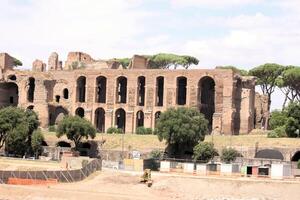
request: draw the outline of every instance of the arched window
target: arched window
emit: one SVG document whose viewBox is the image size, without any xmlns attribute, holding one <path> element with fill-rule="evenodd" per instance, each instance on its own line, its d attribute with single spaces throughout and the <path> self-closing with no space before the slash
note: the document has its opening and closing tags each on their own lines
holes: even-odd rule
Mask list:
<svg viewBox="0 0 300 200">
<path fill-rule="evenodd" d="M 126 103 L 127 93 L 127 78 L 123 76 L 119 77 L 118 77 L 117 81 L 116 96 L 117 99 L 116 100 L 117 103 Z"/>
<path fill-rule="evenodd" d="M 157 121 L 160 117 L 161 113 L 161 111 L 157 111 L 155 114 L 155 127 L 157 123 Z"/>
<path fill-rule="evenodd" d="M 120 108 L 116 110 L 115 115 L 115 123 L 117 127 L 118 128 L 123 130 L 123 133 L 125 133 L 126 127 L 126 113 L 124 109 Z"/>
<path fill-rule="evenodd" d="M 77 81 L 77 102 L 85 102 L 86 100 L 85 101 L 86 97 L 86 77 L 82 76 L 78 78 Z"/>
<path fill-rule="evenodd" d="M 97 108 L 95 112 L 95 124 L 97 131 L 101 132 L 101 133 L 105 132 L 105 112 L 103 108 Z"/>
<path fill-rule="evenodd" d="M 100 76 L 98 78 L 97 76 L 96 83 L 96 102 L 99 103 L 106 103 L 106 89 L 107 81 L 106 77 Z"/>
<path fill-rule="evenodd" d="M 85 112 L 83 108 L 80 107 L 76 109 L 75 114 L 83 118 L 85 114 Z"/>
<path fill-rule="evenodd" d="M 184 105 L 186 104 L 187 84 L 187 78 L 185 77 L 178 77 L 177 80 L 177 104 L 180 105 Z"/>
<path fill-rule="evenodd" d="M 68 99 L 69 97 L 69 92 L 67 88 L 66 87 L 63 91 L 63 95 L 64 99 Z"/>
<path fill-rule="evenodd" d="M 31 102 L 31 104 L 34 100 L 35 84 L 35 79 L 31 77 L 31 79 L 30 77 L 28 82 L 27 89 L 28 87 L 27 94 L 27 98 L 28 102 Z"/>
<path fill-rule="evenodd" d="M 143 111 L 138 111 L 136 115 L 136 127 L 143 127 L 144 125 L 144 115 Z"/>
<path fill-rule="evenodd" d="M 138 92 L 137 99 L 137 105 L 140 106 L 144 106 L 145 102 L 145 80 L 146 80 L 144 76 L 140 76 L 139 78 L 138 76 L 138 81 L 137 85 L 138 83 L 137 94 Z"/>
<path fill-rule="evenodd" d="M 271 159 L 278 159 L 283 160 L 284 158 L 281 152 L 277 150 L 271 149 L 264 149 L 259 151 L 255 154 L 255 158 Z"/>
<path fill-rule="evenodd" d="M 156 106 L 163 106 L 163 102 L 164 90 L 164 77 L 160 76 L 161 77 L 157 77 L 156 80 Z"/>
<path fill-rule="evenodd" d="M 18 85 L 12 82 L 8 82 L 4 83 L 0 83 L 0 107 L 7 106 L 16 106 L 18 105 L 19 95 L 18 89 Z"/>
</svg>

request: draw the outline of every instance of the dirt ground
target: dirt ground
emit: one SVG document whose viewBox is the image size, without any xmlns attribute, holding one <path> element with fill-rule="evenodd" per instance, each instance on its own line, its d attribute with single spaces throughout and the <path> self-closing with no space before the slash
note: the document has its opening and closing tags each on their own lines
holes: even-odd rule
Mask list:
<svg viewBox="0 0 300 200">
<path fill-rule="evenodd" d="M 240 179 L 218 178 L 210 178 L 187 176 L 180 176 L 156 173 L 151 174 L 154 181 L 153 186 L 149 188 L 145 185 L 139 183 L 139 174 L 119 172 L 108 170 L 96 173 L 84 181 L 75 183 L 51 185 L 49 186 L 30 186 L 0 185 L 0 200 L 64 200 L 68 199 L 73 200 L 144 200 L 152 199 L 169 200 L 179 199 L 186 200 L 300 200 L 300 181 L 292 182 L 275 181 L 267 180 Z"/>
</svg>

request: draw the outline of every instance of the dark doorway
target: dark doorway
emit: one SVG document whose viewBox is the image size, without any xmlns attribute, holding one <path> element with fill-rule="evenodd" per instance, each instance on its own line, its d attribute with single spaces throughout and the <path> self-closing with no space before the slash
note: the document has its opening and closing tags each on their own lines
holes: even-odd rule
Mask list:
<svg viewBox="0 0 300 200">
<path fill-rule="evenodd" d="M 162 76 L 156 78 L 156 106 L 163 106 L 163 102 L 164 90 L 164 77 L 160 77 Z"/>
<path fill-rule="evenodd" d="M 138 91 L 137 100 L 137 105 L 140 106 L 144 106 L 145 102 L 145 80 L 146 80 L 144 76 L 140 76 L 139 78 L 138 76 L 138 84 L 137 82 L 138 86 L 137 91 Z"/>
<path fill-rule="evenodd" d="M 60 141 L 56 143 L 56 146 L 59 147 L 69 147 L 70 149 L 71 145 L 71 144 L 67 142 L 64 141 Z"/>
<path fill-rule="evenodd" d="M 185 77 L 178 77 L 177 80 L 177 104 L 180 105 L 185 105 L 186 103 L 186 96 L 187 92 L 186 94 L 187 88 L 187 78 Z"/>
<path fill-rule="evenodd" d="M 117 79 L 116 97 L 117 98 L 116 101 L 118 103 L 126 103 L 127 93 L 127 78 L 122 76 Z"/>
<path fill-rule="evenodd" d="M 157 121 L 160 117 L 161 113 L 161 111 L 157 111 L 155 114 L 155 126 L 156 128 Z"/>
<path fill-rule="evenodd" d="M 77 102 L 85 102 L 86 96 L 86 77 L 82 76 L 78 78 L 77 81 Z"/>
<path fill-rule="evenodd" d="M 12 81 L 16 81 L 16 79 L 17 79 L 15 75 L 12 75 L 8 76 L 8 79 Z"/>
<path fill-rule="evenodd" d="M 241 79 L 237 79 L 236 81 L 235 96 L 235 108 L 236 110 L 234 118 L 234 132 L 235 134 L 239 134 L 240 130 L 240 125 L 241 119 L 240 112 L 241 108 L 241 104 L 242 98 L 241 100 L 242 87 L 242 83 Z"/>
<path fill-rule="evenodd" d="M 98 78 L 97 76 L 96 83 L 96 102 L 99 103 L 106 103 L 106 89 L 107 81 L 106 77 L 100 76 Z"/>
<path fill-rule="evenodd" d="M 215 84 L 214 80 L 210 77 L 206 76 L 201 79 L 198 84 L 198 103 L 200 110 L 200 112 L 204 114 L 205 118 L 209 121 L 209 128 L 211 131 L 213 119 L 213 115 L 215 111 Z"/>
<path fill-rule="evenodd" d="M 18 88 L 17 84 L 10 82 L 8 83 L 0 83 L 0 107 L 11 106 L 16 106 L 18 105 L 19 95 L 18 97 L 19 91 L 18 93 Z"/>
<path fill-rule="evenodd" d="M 58 107 L 50 107 L 49 109 L 49 113 L 51 116 L 49 124 L 51 125 L 55 125 L 59 124 L 59 121 L 60 123 L 67 114 L 68 116 L 68 111 L 64 108 L 60 106 Z"/>
<path fill-rule="evenodd" d="M 80 107 L 76 109 L 75 114 L 82 118 L 84 117 L 85 113 L 84 109 Z"/>
<path fill-rule="evenodd" d="M 136 115 L 136 127 L 140 127 L 144 126 L 144 115 L 143 111 L 138 111 Z"/>
<path fill-rule="evenodd" d="M 31 102 L 31 104 L 34 100 L 35 84 L 35 79 L 31 77 L 31 79 L 30 77 L 28 82 L 27 89 L 28 87 L 27 94 L 27 98 L 28 102 Z"/>
<path fill-rule="evenodd" d="M 105 131 L 105 112 L 103 108 L 97 108 L 95 112 L 95 125 L 98 132 L 104 133 Z"/>
<path fill-rule="evenodd" d="M 63 95 L 64 99 L 69 99 L 69 92 L 67 88 L 66 87 L 63 91 Z"/>
<path fill-rule="evenodd" d="M 123 133 L 125 133 L 126 127 L 126 113 L 124 109 L 120 108 L 121 109 L 116 110 L 115 115 L 115 123 L 117 127 L 118 128 L 123 130 Z"/>
<path fill-rule="evenodd" d="M 292 162 L 298 162 L 300 159 L 300 151 L 297 151 L 293 156 L 291 159 Z"/>
<path fill-rule="evenodd" d="M 34 106 L 32 105 L 30 106 L 29 107 L 28 105 L 27 110 L 33 110 L 34 108 Z"/>
<path fill-rule="evenodd" d="M 55 97 L 57 103 L 61 102 L 60 101 L 60 97 L 61 96 L 57 95 Z"/>
</svg>

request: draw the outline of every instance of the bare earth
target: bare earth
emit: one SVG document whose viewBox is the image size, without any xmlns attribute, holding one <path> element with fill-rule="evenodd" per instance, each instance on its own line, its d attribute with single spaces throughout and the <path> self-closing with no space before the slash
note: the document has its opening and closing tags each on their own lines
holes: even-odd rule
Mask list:
<svg viewBox="0 0 300 200">
<path fill-rule="evenodd" d="M 157 199 L 164 200 L 178 199 L 187 200 L 278 200 L 300 200 L 300 181 L 290 182 L 250 179 L 209 178 L 188 176 L 184 177 L 180 176 L 155 173 L 152 175 L 154 182 L 153 186 L 150 188 L 143 184 L 138 183 L 140 175 L 135 173 L 122 173 L 108 170 L 104 170 L 93 175 L 85 181 L 75 183 L 51 185 L 52 186 L 27 186 L 5 185 L 0 185 L 0 200 L 64 200 L 68 199 L 77 200 L 96 200 L 100 199 L 107 200 L 144 200 L 149 199 L 153 200 Z"/>
</svg>

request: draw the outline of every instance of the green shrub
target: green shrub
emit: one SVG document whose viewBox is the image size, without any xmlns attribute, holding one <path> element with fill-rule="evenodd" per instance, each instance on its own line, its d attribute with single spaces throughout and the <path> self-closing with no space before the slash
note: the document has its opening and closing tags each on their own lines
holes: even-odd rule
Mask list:
<svg viewBox="0 0 300 200">
<path fill-rule="evenodd" d="M 153 130 L 150 128 L 146 128 L 146 134 L 149 135 L 153 134 Z"/>
<path fill-rule="evenodd" d="M 153 150 L 150 152 L 150 158 L 155 159 L 161 159 L 163 155 L 163 152 L 157 149 Z"/>
<path fill-rule="evenodd" d="M 221 161 L 227 163 L 231 163 L 231 162 L 236 160 L 237 156 L 238 157 L 242 155 L 236 150 L 232 148 L 226 148 L 222 150 Z"/>
<path fill-rule="evenodd" d="M 288 137 L 299 137 L 300 125 L 300 102 L 296 103 L 290 103 L 287 109 L 287 116 L 289 117 L 286 123 L 286 133 Z"/>
<path fill-rule="evenodd" d="M 287 113 L 284 111 L 282 111 L 276 110 L 272 112 L 271 115 L 269 122 L 270 129 L 273 130 L 279 127 L 280 127 L 284 126 L 287 120 Z"/>
<path fill-rule="evenodd" d="M 111 127 L 107 129 L 106 133 L 109 134 L 119 134 L 123 133 L 123 130 L 115 127 Z"/>
<path fill-rule="evenodd" d="M 53 125 L 52 125 L 48 127 L 48 131 L 51 132 L 56 132 L 56 127 Z"/>
<path fill-rule="evenodd" d="M 141 135 L 145 135 L 146 133 L 146 128 L 141 126 L 142 127 L 137 127 L 136 130 L 136 134 Z"/>
<path fill-rule="evenodd" d="M 285 126 L 282 126 L 278 127 L 268 133 L 267 137 L 270 138 L 277 138 L 286 137 L 287 135 L 286 136 Z"/>
<path fill-rule="evenodd" d="M 207 162 L 215 157 L 214 156 L 218 155 L 218 153 L 216 149 L 214 147 L 213 143 L 209 142 L 201 142 L 195 146 L 193 150 L 194 153 L 193 158 L 195 160 L 200 160 L 206 162 Z"/>
</svg>

